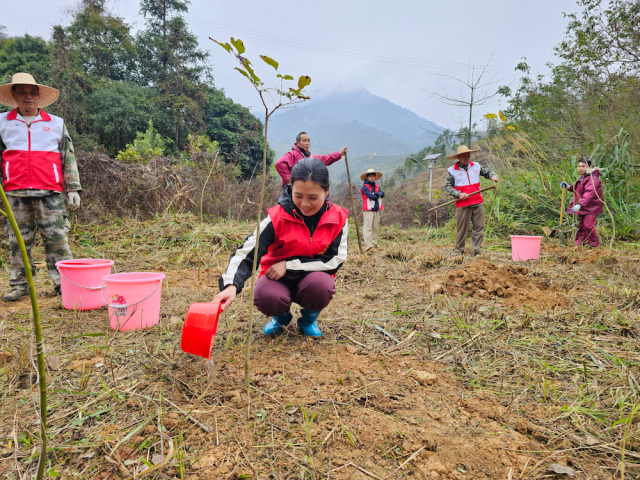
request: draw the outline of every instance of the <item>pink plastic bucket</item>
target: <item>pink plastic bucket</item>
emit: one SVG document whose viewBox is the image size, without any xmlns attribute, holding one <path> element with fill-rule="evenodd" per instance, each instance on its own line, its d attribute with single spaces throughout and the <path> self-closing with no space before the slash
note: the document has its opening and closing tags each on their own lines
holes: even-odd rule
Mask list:
<svg viewBox="0 0 640 480">
<path fill-rule="evenodd" d="M 104 306 L 101 296 L 101 290 L 104 284 L 102 278 L 106 275 L 110 274 L 115 261 L 103 259 L 76 259 L 56 262 L 56 266 L 60 274 L 62 302 L 64 308 L 70 310 L 90 310 L 100 308 Z"/>
<path fill-rule="evenodd" d="M 539 258 L 542 236 L 523 236 L 511 235 L 512 245 L 512 261 L 521 261 L 534 260 Z"/>
<path fill-rule="evenodd" d="M 165 278 L 165 274 L 149 272 L 137 272 L 133 273 L 122 273 L 103 276 L 105 286 L 102 292 L 104 302 L 108 305 L 108 309 L 111 328 L 118 331 L 123 331 L 148 328 L 159 323 L 162 280 Z"/>
</svg>

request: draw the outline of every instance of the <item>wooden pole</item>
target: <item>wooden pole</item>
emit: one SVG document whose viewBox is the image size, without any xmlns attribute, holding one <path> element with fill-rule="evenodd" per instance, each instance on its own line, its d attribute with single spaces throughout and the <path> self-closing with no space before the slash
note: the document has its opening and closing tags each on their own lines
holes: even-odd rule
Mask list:
<svg viewBox="0 0 640 480">
<path fill-rule="evenodd" d="M 350 174 L 347 157 L 347 153 L 345 151 L 345 163 L 348 180 L 348 184 L 351 198 L 352 202 L 352 209 L 353 215 L 357 236 L 360 253 L 363 253 L 363 249 L 362 244 L 357 218 L 357 212 L 355 206 L 355 200 L 354 200 Z"/>
<path fill-rule="evenodd" d="M 26 248 L 23 238 L 7 197 L 1 185 L 0 186 L 0 198 L 4 207 L 4 211 L 0 210 L 1 214 L 6 217 L 9 225 L 13 230 L 20 253 L 24 268 L 32 307 L 34 331 L 36 342 L 37 364 L 39 380 L 40 406 L 40 451 L 39 460 L 36 478 L 40 480 L 44 477 L 44 470 L 47 457 L 47 391 L 43 339 L 41 324 L 40 315 L 33 278 Z"/>
<path fill-rule="evenodd" d="M 455 203 L 461 200 L 457 199 L 456 199 L 451 201 L 450 201 L 437 206 L 427 210 L 427 213 L 438 209 Z M 489 190 L 496 189 L 496 185 L 491 185 L 493 186 L 487 187 L 485 188 L 475 192 L 468 194 L 468 196 L 472 196 Z"/>
</svg>

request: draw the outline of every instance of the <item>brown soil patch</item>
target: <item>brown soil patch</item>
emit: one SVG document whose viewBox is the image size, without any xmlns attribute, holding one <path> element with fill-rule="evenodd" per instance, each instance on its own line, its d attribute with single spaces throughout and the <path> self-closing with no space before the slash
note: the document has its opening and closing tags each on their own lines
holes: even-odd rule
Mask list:
<svg viewBox="0 0 640 480">
<path fill-rule="evenodd" d="M 564 306 L 568 304 L 568 299 L 562 286 L 558 284 L 552 284 L 532 278 L 527 267 L 501 264 L 495 265 L 485 260 L 479 260 L 460 269 L 454 270 L 447 274 L 442 288 L 448 295 L 459 297 L 465 294 L 472 297 L 480 299 L 503 298 L 505 306 L 515 309 L 520 309 L 524 306 L 537 310 L 546 309 L 557 306 Z"/>
</svg>

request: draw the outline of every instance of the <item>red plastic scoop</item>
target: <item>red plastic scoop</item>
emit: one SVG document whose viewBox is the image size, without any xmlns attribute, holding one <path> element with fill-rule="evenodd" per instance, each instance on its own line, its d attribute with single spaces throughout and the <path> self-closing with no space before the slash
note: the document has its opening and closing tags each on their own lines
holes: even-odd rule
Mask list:
<svg viewBox="0 0 640 480">
<path fill-rule="evenodd" d="M 210 358 L 218 323 L 219 315 L 221 311 L 221 305 L 217 303 L 193 303 L 188 309 L 182 331 L 181 342 L 181 348 L 184 352 L 200 356 L 208 359 Z"/>
</svg>

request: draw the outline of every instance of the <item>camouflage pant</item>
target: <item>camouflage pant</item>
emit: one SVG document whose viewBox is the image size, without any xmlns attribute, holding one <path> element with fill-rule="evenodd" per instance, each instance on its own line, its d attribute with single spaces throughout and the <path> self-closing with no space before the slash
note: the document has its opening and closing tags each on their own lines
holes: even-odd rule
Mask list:
<svg viewBox="0 0 640 480">
<path fill-rule="evenodd" d="M 67 215 L 64 197 L 60 192 L 39 197 L 26 197 L 8 196 L 11 208 L 15 217 L 26 246 L 32 272 L 35 276 L 35 268 L 31 252 L 36 233 L 39 229 L 44 244 L 48 273 L 54 284 L 59 286 L 60 276 L 55 264 L 57 261 L 73 259 L 67 240 L 67 236 L 70 226 Z M 24 267 L 16 239 L 12 230 L 5 219 L 5 231 L 8 235 L 11 251 L 11 270 L 9 280 L 10 285 L 18 285 L 27 283 Z"/>
</svg>

